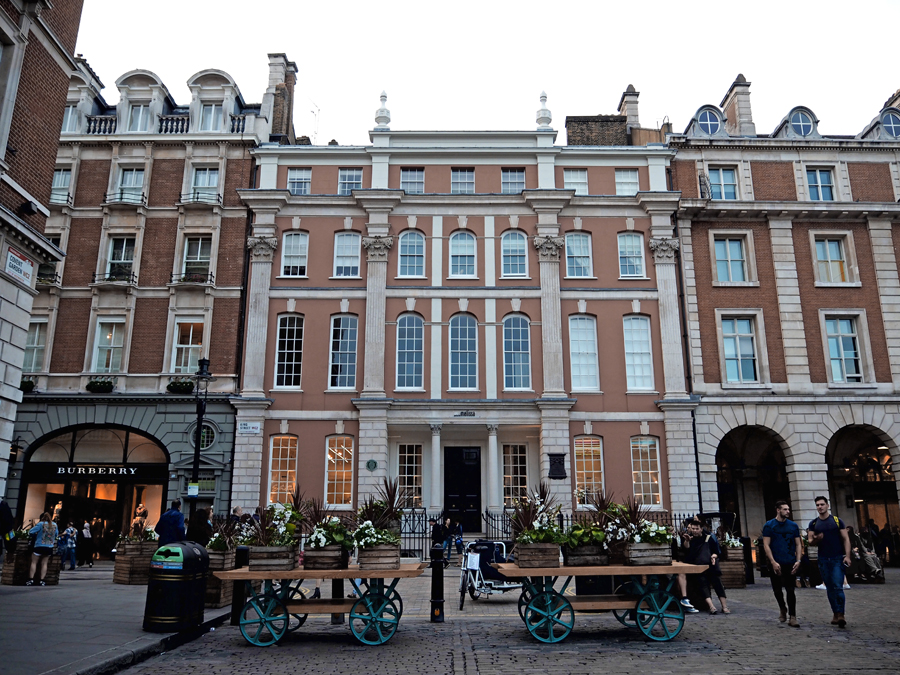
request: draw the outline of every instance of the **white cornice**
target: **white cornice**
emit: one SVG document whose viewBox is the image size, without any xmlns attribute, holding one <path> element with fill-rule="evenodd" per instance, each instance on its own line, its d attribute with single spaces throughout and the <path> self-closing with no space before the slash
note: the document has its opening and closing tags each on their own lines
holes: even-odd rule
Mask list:
<svg viewBox="0 0 900 675">
<path fill-rule="evenodd" d="M 900 218 L 900 203 L 888 202 L 778 202 L 756 201 L 733 201 L 697 199 L 681 199 L 676 216 L 696 220 L 779 218 L 797 220 L 842 220 L 870 218 Z"/>
</svg>

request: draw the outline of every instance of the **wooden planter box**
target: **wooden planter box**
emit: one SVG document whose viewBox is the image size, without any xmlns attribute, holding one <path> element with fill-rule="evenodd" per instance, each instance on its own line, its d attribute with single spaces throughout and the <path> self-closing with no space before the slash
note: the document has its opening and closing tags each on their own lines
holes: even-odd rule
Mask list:
<svg viewBox="0 0 900 675">
<path fill-rule="evenodd" d="M 249 569 L 255 571 L 288 571 L 296 568 L 298 559 L 298 550 L 296 546 L 282 546 L 274 547 L 250 546 L 250 552 Z"/>
<path fill-rule="evenodd" d="M 23 586 L 29 578 L 30 566 L 33 556 L 29 551 L 29 539 L 20 537 L 13 554 L 5 553 L 0 584 Z M 48 562 L 47 572 L 44 578 L 46 585 L 58 585 L 60 573 L 60 558 L 55 545 L 53 551 Z M 40 574 L 38 568 L 35 574 Z"/>
<path fill-rule="evenodd" d="M 209 572 L 206 584 L 205 608 L 220 608 L 231 604 L 233 596 L 233 582 L 224 582 L 213 575 L 214 572 L 234 569 L 236 552 L 232 550 L 228 551 L 216 551 L 208 550 L 209 562 Z"/>
<path fill-rule="evenodd" d="M 579 546 L 574 548 L 564 547 L 563 550 L 564 563 L 568 566 L 605 566 L 609 565 L 610 557 L 607 551 L 601 546 Z"/>
<path fill-rule="evenodd" d="M 729 589 L 746 588 L 745 566 L 743 561 L 734 556 L 735 559 L 724 560 L 720 560 L 719 565 L 721 572 L 721 580 L 724 588 Z"/>
<path fill-rule="evenodd" d="M 148 553 L 152 556 L 159 547 L 157 541 L 145 541 L 143 542 L 119 542 L 116 547 L 117 556 L 121 554 L 128 555 L 139 555 Z"/>
<path fill-rule="evenodd" d="M 304 552 L 304 569 L 313 570 L 324 570 L 347 569 L 349 562 L 349 552 L 339 545 L 329 545 L 319 549 L 306 549 Z"/>
<path fill-rule="evenodd" d="M 141 542 L 137 543 L 123 542 L 117 545 L 114 567 L 113 583 L 125 585 L 144 585 L 148 584 L 151 558 L 157 549 L 156 542 Z"/>
<path fill-rule="evenodd" d="M 646 565 L 669 565 L 672 561 L 671 545 L 668 543 L 664 544 L 640 543 L 629 542 L 626 546 L 625 551 L 625 561 L 627 565 L 633 565 L 637 566 Z"/>
<path fill-rule="evenodd" d="M 515 548 L 516 552 L 515 560 L 519 568 L 559 567 L 560 563 L 560 548 L 558 544 L 539 544 L 535 543 L 525 544 L 518 543 Z"/>
<path fill-rule="evenodd" d="M 358 549 L 358 562 L 360 570 L 372 570 L 399 569 L 400 563 L 400 545 L 378 545 L 370 547 Z"/>
</svg>

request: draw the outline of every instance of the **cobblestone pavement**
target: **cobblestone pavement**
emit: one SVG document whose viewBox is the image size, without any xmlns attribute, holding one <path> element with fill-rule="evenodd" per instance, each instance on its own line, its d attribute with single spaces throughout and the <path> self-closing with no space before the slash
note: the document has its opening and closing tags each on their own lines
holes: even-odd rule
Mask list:
<svg viewBox="0 0 900 675">
<path fill-rule="evenodd" d="M 247 644 L 236 627 L 225 626 L 187 645 L 128 669 L 129 675 L 167 673 L 212 675 L 303 672 L 310 673 L 376 672 L 382 674 L 520 675 L 532 672 L 558 672 L 567 675 L 579 675 L 609 671 L 619 674 L 638 673 L 742 674 L 751 673 L 859 673 L 900 672 L 900 626 L 896 606 L 900 596 L 900 570 L 889 568 L 887 585 L 855 586 L 847 592 L 848 627 L 842 630 L 830 625 L 831 614 L 824 590 L 798 589 L 799 630 L 777 622 L 777 608 L 767 580 L 758 578 L 755 586 L 728 592 L 731 615 L 689 614 L 683 632 L 669 643 L 648 642 L 636 629 L 622 628 L 610 614 L 577 614 L 573 633 L 561 644 L 545 645 L 530 637 L 517 615 L 515 593 L 474 601 L 467 598 L 463 612 L 458 611 L 458 577 L 451 567 L 446 580 L 446 621 L 442 624 L 429 623 L 430 572 L 416 580 L 399 582 L 406 610 L 397 633 L 386 646 L 363 647 L 351 635 L 347 625 L 330 625 L 329 617 L 311 616 L 303 627 L 272 648 L 257 648 Z"/>
</svg>

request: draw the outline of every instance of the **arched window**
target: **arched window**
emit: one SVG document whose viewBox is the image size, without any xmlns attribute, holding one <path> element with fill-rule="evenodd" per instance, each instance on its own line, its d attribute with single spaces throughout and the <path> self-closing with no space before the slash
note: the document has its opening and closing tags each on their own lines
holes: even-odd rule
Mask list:
<svg viewBox="0 0 900 675">
<path fill-rule="evenodd" d="M 296 480 L 298 441 L 297 436 L 283 435 L 271 436 L 270 462 L 269 467 L 269 503 L 287 503 L 294 490 Z"/>
<path fill-rule="evenodd" d="M 476 237 L 471 233 L 466 231 L 462 231 L 451 234 L 450 241 L 450 277 L 467 277 L 474 278 L 476 275 Z"/>
<path fill-rule="evenodd" d="M 504 389 L 521 389 L 530 390 L 531 386 L 530 377 L 530 326 L 527 318 L 519 314 L 505 318 L 503 322 L 504 385 Z"/>
<path fill-rule="evenodd" d="M 474 390 L 478 388 L 477 323 L 474 317 L 468 314 L 460 314 L 451 318 L 449 325 L 450 337 L 450 389 L 467 389 Z"/>
<path fill-rule="evenodd" d="M 516 230 L 512 230 L 504 233 L 501 238 L 501 252 L 502 260 L 501 277 L 527 277 L 527 239 L 524 233 Z"/>
<path fill-rule="evenodd" d="M 399 240 L 399 263 L 398 276 L 405 277 L 421 277 L 425 275 L 425 236 L 420 232 L 412 230 L 401 233 Z"/>
<path fill-rule="evenodd" d="M 620 277 L 634 277 L 643 278 L 645 275 L 644 270 L 643 239 L 642 235 L 634 233 L 623 233 L 618 235 L 618 248 L 620 272 Z"/>
<path fill-rule="evenodd" d="M 397 362 L 396 385 L 397 389 L 421 389 L 423 385 L 424 326 L 423 319 L 416 314 L 406 314 L 399 318 L 397 324 Z"/>
<path fill-rule="evenodd" d="M 282 276 L 303 277 L 307 276 L 308 244 L 308 234 L 304 232 L 289 232 L 284 235 L 282 249 Z"/>
<path fill-rule="evenodd" d="M 353 481 L 354 453 L 353 438 L 349 436 L 332 436 L 327 439 L 326 474 L 326 506 L 352 506 Z"/>
<path fill-rule="evenodd" d="M 626 316 L 623 321 L 627 386 L 627 390 L 652 390 L 654 385 L 650 333 L 650 319 L 642 316 Z"/>
<path fill-rule="evenodd" d="M 278 317 L 278 327 L 276 357 L 275 387 L 301 387 L 301 372 L 304 320 L 302 316 L 290 314 Z"/>
<path fill-rule="evenodd" d="M 589 503 L 591 495 L 596 495 L 603 492 L 604 488 L 603 475 L 603 443 L 602 438 L 595 436 L 581 436 L 574 439 L 574 447 L 576 483 L 576 496 L 579 506 L 583 506 Z"/>
</svg>

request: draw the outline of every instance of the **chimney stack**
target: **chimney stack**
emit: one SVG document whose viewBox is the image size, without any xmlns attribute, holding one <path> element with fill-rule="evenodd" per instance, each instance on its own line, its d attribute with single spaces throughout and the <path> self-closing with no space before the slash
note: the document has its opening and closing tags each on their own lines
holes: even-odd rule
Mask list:
<svg viewBox="0 0 900 675">
<path fill-rule="evenodd" d="M 263 98 L 261 112 L 262 116 L 267 117 L 270 123 L 270 142 L 275 142 L 295 144 L 296 140 L 293 124 L 293 107 L 297 68 L 296 64 L 288 60 L 284 53 L 268 54 L 269 62 L 269 79 L 267 88 Z"/>
<path fill-rule="evenodd" d="M 628 133 L 633 128 L 640 128 L 638 109 L 638 102 L 639 92 L 637 92 L 632 84 L 629 84 L 621 97 L 618 109 L 619 114 L 626 117 L 626 126 Z"/>
<path fill-rule="evenodd" d="M 753 123 L 750 99 L 750 84 L 741 73 L 739 74 L 720 104 L 726 118 L 726 129 L 731 136 L 756 136 L 755 124 Z"/>
</svg>

